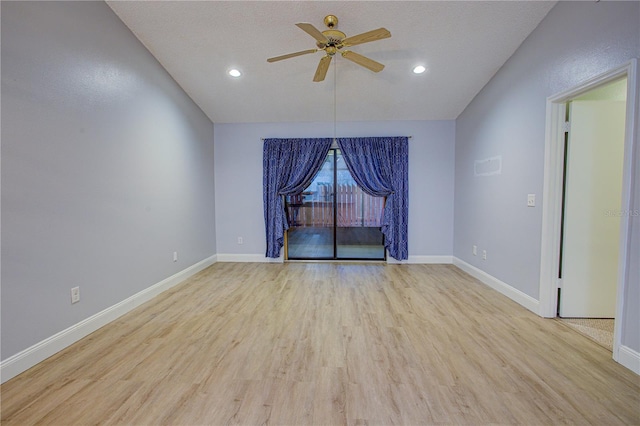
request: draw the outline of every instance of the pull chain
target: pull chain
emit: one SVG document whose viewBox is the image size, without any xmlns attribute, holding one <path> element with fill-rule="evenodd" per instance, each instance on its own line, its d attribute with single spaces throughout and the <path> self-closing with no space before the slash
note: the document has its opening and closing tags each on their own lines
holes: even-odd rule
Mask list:
<svg viewBox="0 0 640 426">
<path fill-rule="evenodd" d="M 337 148 L 337 140 L 336 138 L 337 134 L 336 130 L 337 112 L 336 113 L 337 107 L 337 65 L 338 59 L 336 58 L 334 62 L 334 106 L 333 104 L 334 109 L 333 114 L 334 127 L 333 136 L 333 146 Z"/>
</svg>

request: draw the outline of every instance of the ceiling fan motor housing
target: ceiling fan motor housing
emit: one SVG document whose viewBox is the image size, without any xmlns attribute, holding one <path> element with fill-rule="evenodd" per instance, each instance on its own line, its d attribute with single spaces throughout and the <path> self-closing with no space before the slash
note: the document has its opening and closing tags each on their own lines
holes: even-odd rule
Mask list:
<svg viewBox="0 0 640 426">
<path fill-rule="evenodd" d="M 329 40 L 325 42 L 317 42 L 318 48 L 323 49 L 327 48 L 332 47 L 336 49 L 340 49 L 343 47 L 342 40 L 347 36 L 343 32 L 336 30 L 326 30 L 321 33 Z M 326 51 L 329 53 L 329 50 Z"/>
</svg>

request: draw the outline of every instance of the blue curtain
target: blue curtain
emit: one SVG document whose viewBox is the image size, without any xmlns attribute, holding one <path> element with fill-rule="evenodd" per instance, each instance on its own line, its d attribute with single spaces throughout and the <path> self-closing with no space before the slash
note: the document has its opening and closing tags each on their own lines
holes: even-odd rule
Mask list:
<svg viewBox="0 0 640 426">
<path fill-rule="evenodd" d="M 385 237 L 385 246 L 392 257 L 398 260 L 408 259 L 408 137 L 370 137 L 368 138 L 341 138 L 337 140 L 346 164 L 356 183 L 369 195 L 386 198 L 382 221 L 382 232 Z"/>
<path fill-rule="evenodd" d="M 266 252 L 266 257 L 277 258 L 284 243 L 284 232 L 289 228 L 283 201 L 283 196 L 301 193 L 311 182 L 322 166 L 332 143 L 332 138 L 300 138 L 298 139 L 265 139 L 263 147 L 263 195 L 266 238 L 267 247 Z"/>
</svg>

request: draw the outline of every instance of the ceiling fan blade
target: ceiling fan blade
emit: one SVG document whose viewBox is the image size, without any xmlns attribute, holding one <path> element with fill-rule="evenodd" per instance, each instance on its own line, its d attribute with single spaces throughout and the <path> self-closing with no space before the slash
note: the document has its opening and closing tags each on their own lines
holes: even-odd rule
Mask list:
<svg viewBox="0 0 640 426">
<path fill-rule="evenodd" d="M 320 49 L 308 49 L 310 50 L 301 51 L 284 55 L 279 56 L 267 59 L 267 62 L 274 62 L 294 57 L 303 55 L 317 52 Z"/>
<path fill-rule="evenodd" d="M 323 45 L 327 43 L 328 41 L 327 37 L 310 23 L 297 23 L 296 26 L 297 26 L 317 40 L 319 42 L 323 44 Z"/>
<path fill-rule="evenodd" d="M 363 66 L 374 72 L 379 72 L 383 70 L 385 66 L 382 64 L 364 56 L 351 51 L 345 51 L 341 53 L 344 58 Z"/>
<path fill-rule="evenodd" d="M 383 28 L 380 28 L 375 30 L 370 31 L 357 35 L 346 38 L 342 40 L 342 44 L 346 47 L 361 44 L 378 40 L 391 37 L 391 33 L 387 29 Z"/>
<path fill-rule="evenodd" d="M 321 59 L 317 68 L 313 81 L 316 82 L 320 82 L 324 80 L 326 76 L 332 57 L 332 56 L 327 55 L 322 58 Z"/>
</svg>

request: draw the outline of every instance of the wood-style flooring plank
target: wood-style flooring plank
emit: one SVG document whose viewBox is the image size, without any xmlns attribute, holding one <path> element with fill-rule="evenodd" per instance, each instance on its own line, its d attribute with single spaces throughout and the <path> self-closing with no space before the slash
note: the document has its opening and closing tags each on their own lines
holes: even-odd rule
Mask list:
<svg viewBox="0 0 640 426">
<path fill-rule="evenodd" d="M 404 265 L 327 263 L 250 264 L 218 263 L 0 386 L 2 425 L 61 424 L 190 425 L 340 425 L 563 424 L 626 425 L 640 424 L 640 377 L 611 360 L 611 352 L 556 321 L 540 318 L 451 265 Z"/>
</svg>

